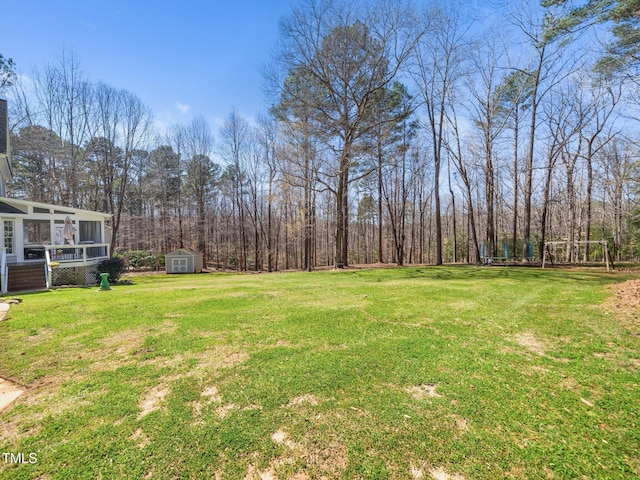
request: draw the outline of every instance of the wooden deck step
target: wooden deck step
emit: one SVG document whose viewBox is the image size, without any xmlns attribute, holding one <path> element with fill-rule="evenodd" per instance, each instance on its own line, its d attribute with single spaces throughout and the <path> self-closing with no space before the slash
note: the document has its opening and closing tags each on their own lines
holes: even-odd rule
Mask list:
<svg viewBox="0 0 640 480">
<path fill-rule="evenodd" d="M 13 292 L 44 289 L 46 288 L 46 282 L 44 268 L 44 263 L 34 263 L 36 264 L 14 265 L 9 265 L 8 272 L 8 291 Z"/>
</svg>

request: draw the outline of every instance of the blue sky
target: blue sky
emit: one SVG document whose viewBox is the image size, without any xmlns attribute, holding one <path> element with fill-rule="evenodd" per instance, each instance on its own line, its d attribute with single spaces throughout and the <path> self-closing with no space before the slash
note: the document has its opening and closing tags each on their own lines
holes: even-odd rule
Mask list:
<svg viewBox="0 0 640 480">
<path fill-rule="evenodd" d="M 19 74 L 30 77 L 36 69 L 57 61 L 64 49 L 75 54 L 87 78 L 92 81 L 102 81 L 114 87 L 128 90 L 139 96 L 153 111 L 160 130 L 176 123 L 186 123 L 199 114 L 204 116 L 216 131 L 233 109 L 252 119 L 267 109 L 263 98 L 261 68 L 268 62 L 278 39 L 280 20 L 289 14 L 297 0 L 212 0 L 208 1 L 126 0 L 0 0 L 0 9 L 4 21 L 0 34 L 0 54 L 14 59 Z M 496 21 L 496 13 L 511 4 L 505 0 L 471 0 L 464 4 L 485 28 Z"/>
<path fill-rule="evenodd" d="M 126 1 L 64 0 L 60 1 L 0 0 L 3 22 L 0 51 L 5 57 L 13 58 L 21 75 L 31 76 L 34 69 L 56 61 L 64 49 L 75 53 L 86 76 L 93 81 L 100 80 L 115 87 L 126 89 L 138 95 L 154 112 L 157 123 L 161 126 L 187 121 L 200 114 L 215 124 L 227 117 L 233 108 L 250 118 L 265 110 L 261 87 L 260 69 L 269 59 L 278 37 L 278 22 L 290 12 L 291 0 L 207 1 Z"/>
</svg>

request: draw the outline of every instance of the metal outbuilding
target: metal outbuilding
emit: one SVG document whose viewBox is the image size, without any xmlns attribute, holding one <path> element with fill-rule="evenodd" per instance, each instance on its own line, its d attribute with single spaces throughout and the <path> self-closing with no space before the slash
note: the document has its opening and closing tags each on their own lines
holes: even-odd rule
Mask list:
<svg viewBox="0 0 640 480">
<path fill-rule="evenodd" d="M 166 273 L 198 273 L 202 272 L 203 266 L 203 257 L 202 253 L 187 249 L 179 249 L 165 255 L 165 261 Z"/>
</svg>

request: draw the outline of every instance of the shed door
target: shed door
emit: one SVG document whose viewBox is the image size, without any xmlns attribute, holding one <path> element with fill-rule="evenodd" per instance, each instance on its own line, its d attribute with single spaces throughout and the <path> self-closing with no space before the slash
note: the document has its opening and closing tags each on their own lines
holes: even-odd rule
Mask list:
<svg viewBox="0 0 640 480">
<path fill-rule="evenodd" d="M 185 273 L 187 272 L 188 260 L 187 258 L 172 258 L 171 270 L 172 272 L 181 273 Z"/>
</svg>

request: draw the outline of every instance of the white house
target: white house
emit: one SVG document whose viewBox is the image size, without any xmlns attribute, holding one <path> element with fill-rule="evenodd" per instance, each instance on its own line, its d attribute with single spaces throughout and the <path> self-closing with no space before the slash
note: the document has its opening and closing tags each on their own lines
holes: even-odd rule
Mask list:
<svg viewBox="0 0 640 480">
<path fill-rule="evenodd" d="M 109 214 L 5 197 L 5 183 L 12 180 L 6 101 L 0 99 L 0 133 L 0 161 L 0 229 L 0 285 L 2 293 L 48 287 L 55 283 L 91 284 L 96 282 L 96 267 L 99 262 L 109 257 L 110 231 L 106 224 L 112 215 Z"/>
<path fill-rule="evenodd" d="M 110 229 L 105 225 L 112 215 L 102 213 L 4 197 L 0 197 L 0 226 L 2 230 L 0 241 L 0 271 L 2 273 L 2 292 L 42 288 L 58 283 L 90 284 L 96 282 L 97 264 L 102 260 L 109 258 Z"/>
</svg>

